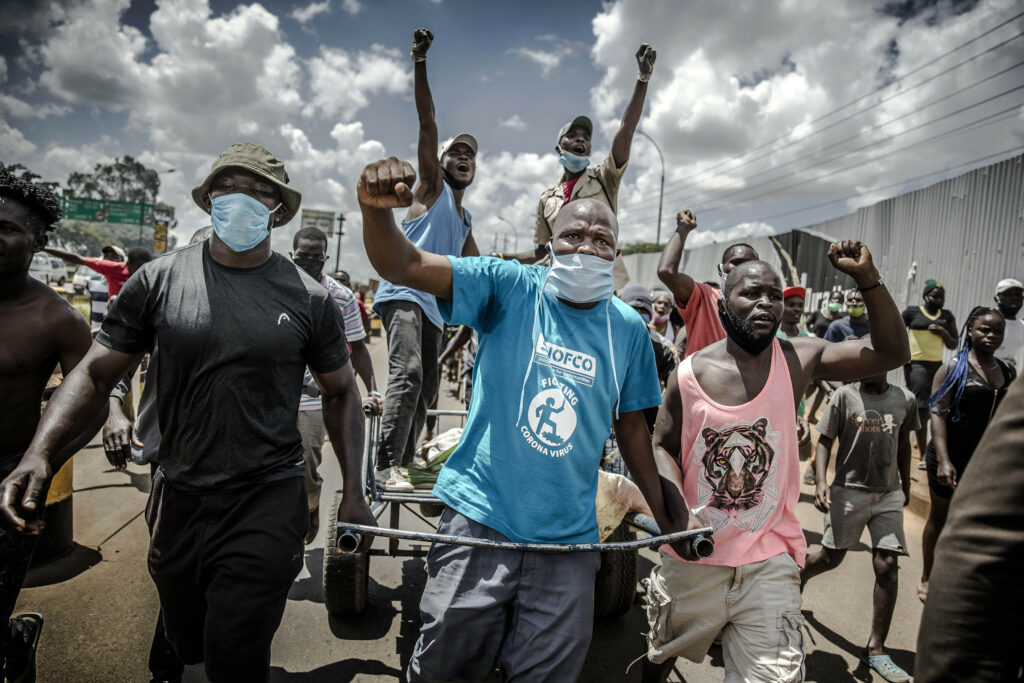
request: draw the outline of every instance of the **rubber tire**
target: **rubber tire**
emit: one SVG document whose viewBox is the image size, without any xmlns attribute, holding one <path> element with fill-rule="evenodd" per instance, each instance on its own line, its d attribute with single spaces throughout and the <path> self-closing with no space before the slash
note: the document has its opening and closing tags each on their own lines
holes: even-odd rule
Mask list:
<svg viewBox="0 0 1024 683">
<path fill-rule="evenodd" d="M 434 517 L 438 517 L 443 513 L 446 506 L 444 503 L 420 503 L 420 512 L 422 516 L 430 518 Z"/>
<path fill-rule="evenodd" d="M 349 615 L 362 613 L 366 607 L 368 590 L 369 570 L 369 555 L 365 553 L 344 553 L 336 549 L 337 527 L 335 522 L 342 497 L 342 493 L 338 490 L 335 494 L 328 519 L 329 523 L 325 541 L 323 571 L 323 596 L 325 607 L 330 615 Z"/>
<path fill-rule="evenodd" d="M 601 552 L 601 564 L 595 580 L 594 611 L 595 617 L 620 617 L 630 610 L 635 600 L 638 569 L 638 551 Z M 606 540 L 610 542 L 629 541 L 636 539 L 636 534 L 623 522 Z"/>
<path fill-rule="evenodd" d="M 66 282 L 65 278 L 60 278 L 57 283 L 58 286 L 64 286 L 65 282 Z"/>
</svg>

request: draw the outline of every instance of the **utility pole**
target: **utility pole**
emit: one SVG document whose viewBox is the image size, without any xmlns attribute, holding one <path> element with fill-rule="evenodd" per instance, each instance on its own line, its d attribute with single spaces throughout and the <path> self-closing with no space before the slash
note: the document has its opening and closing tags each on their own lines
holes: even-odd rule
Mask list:
<svg viewBox="0 0 1024 683">
<path fill-rule="evenodd" d="M 340 260 L 340 250 L 342 237 L 344 233 L 343 228 L 343 224 L 345 220 L 345 217 L 343 213 L 339 213 L 337 220 L 338 222 L 335 270 L 336 271 L 341 269 Z"/>
<path fill-rule="evenodd" d="M 659 199 L 658 218 L 656 236 L 656 244 L 660 245 L 660 236 L 662 220 L 662 206 L 664 191 L 664 184 L 665 166 L 663 156 L 659 146 L 650 136 L 637 128 L 636 133 L 646 138 L 651 142 L 658 154 L 661 164 L 661 173 Z"/>
</svg>

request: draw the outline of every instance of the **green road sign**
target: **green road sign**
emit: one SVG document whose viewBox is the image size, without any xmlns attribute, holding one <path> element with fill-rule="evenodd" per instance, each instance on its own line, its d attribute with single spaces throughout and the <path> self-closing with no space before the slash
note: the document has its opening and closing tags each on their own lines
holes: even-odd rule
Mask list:
<svg viewBox="0 0 1024 683">
<path fill-rule="evenodd" d="M 154 204 L 147 204 L 112 201 L 107 201 L 107 215 L 106 222 L 113 223 L 135 225 L 143 224 L 148 225 L 153 223 Z"/>
<path fill-rule="evenodd" d="M 62 208 L 64 209 L 66 219 L 134 225 L 148 225 L 153 223 L 154 217 L 154 205 L 147 203 L 138 203 L 70 197 L 61 197 Z"/>
<path fill-rule="evenodd" d="M 88 199 L 69 197 L 62 197 L 63 201 L 66 219 L 99 222 L 106 221 L 105 200 Z"/>
</svg>

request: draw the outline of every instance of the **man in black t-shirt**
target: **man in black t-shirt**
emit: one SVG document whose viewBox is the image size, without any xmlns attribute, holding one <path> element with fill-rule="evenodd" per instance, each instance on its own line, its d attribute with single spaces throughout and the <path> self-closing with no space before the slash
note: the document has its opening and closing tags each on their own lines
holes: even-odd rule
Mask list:
<svg viewBox="0 0 1024 683">
<path fill-rule="evenodd" d="M 167 635 L 179 657 L 188 665 L 203 661 L 210 681 L 267 680 L 271 642 L 283 614 L 289 588 L 302 565 L 304 538 L 308 522 L 301 440 L 295 421 L 305 366 L 310 368 L 322 389 L 324 420 L 342 468 L 345 495 L 338 514 L 340 521 L 375 524 L 362 497 L 360 471 L 363 434 L 360 401 L 337 310 L 326 290 L 270 247 L 269 227 L 284 224 L 297 213 L 302 196 L 290 186 L 283 165 L 264 148 L 247 143 L 232 146 L 217 159 L 207 179 L 191 193 L 198 205 L 211 213 L 213 237 L 145 265 L 126 283 L 86 357 L 57 392 L 18 468 L 6 479 L 0 492 L 0 516 L 11 528 L 24 529 L 26 517 L 42 504 L 50 473 L 61 466 L 57 454 L 76 426 L 101 410 L 112 387 L 153 343 L 158 342 L 156 407 L 161 437 L 158 469 L 146 513 L 151 532 L 148 565 L 160 595 Z"/>
</svg>

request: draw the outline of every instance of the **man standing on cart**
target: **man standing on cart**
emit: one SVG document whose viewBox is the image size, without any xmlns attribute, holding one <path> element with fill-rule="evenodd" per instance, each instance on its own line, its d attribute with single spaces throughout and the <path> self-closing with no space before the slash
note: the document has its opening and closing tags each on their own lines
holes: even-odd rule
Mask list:
<svg viewBox="0 0 1024 683">
<path fill-rule="evenodd" d="M 358 186 L 365 246 L 371 262 L 384 279 L 433 294 L 447 323 L 471 325 L 479 334 L 473 396 L 462 440 L 445 465 L 433 492 L 448 506 L 439 523 L 439 533 L 502 541 L 542 543 L 598 543 L 595 499 L 602 446 L 613 420 L 621 452 L 664 534 L 698 526 L 678 490 L 658 475 L 642 410 L 660 404 L 660 392 L 649 335 L 638 314 L 613 296 L 612 268 L 619 228 L 610 207 L 588 198 L 569 203 L 558 215 L 550 248 L 552 267 L 528 266 L 497 259 L 436 256 L 415 247 L 396 226 L 390 209 L 410 205 L 415 174 L 410 164 L 392 158 L 366 166 Z M 576 680 L 591 638 L 595 575 L 600 561 L 598 553 L 537 553 L 434 544 L 427 557 L 428 578 L 421 604 L 423 626 L 407 672 L 408 680 L 482 680 L 498 666 L 508 679 L 537 681 Z M 689 543 L 677 543 L 677 552 L 691 558 Z"/>
<path fill-rule="evenodd" d="M 428 408 L 435 403 L 439 384 L 437 360 L 442 350 L 442 321 L 433 297 L 413 287 L 384 278 L 374 298 L 374 310 L 381 316 L 387 335 L 389 372 L 381 422 L 381 438 L 377 455 L 378 480 L 386 491 L 411 493 L 413 486 L 398 469 L 411 463 Z M 438 133 L 432 97 L 427 80 L 426 55 L 434 36 L 427 29 L 417 29 L 414 33 L 411 55 L 414 64 L 415 101 L 419 120 L 418 156 L 420 181 L 414 188 L 409 210 L 402 224 L 403 234 L 420 249 L 437 254 L 475 256 L 479 253 L 471 232 L 471 215 L 462 205 L 463 194 L 474 178 L 477 143 L 474 137 L 464 133 L 456 136 L 438 155 Z"/>
</svg>

